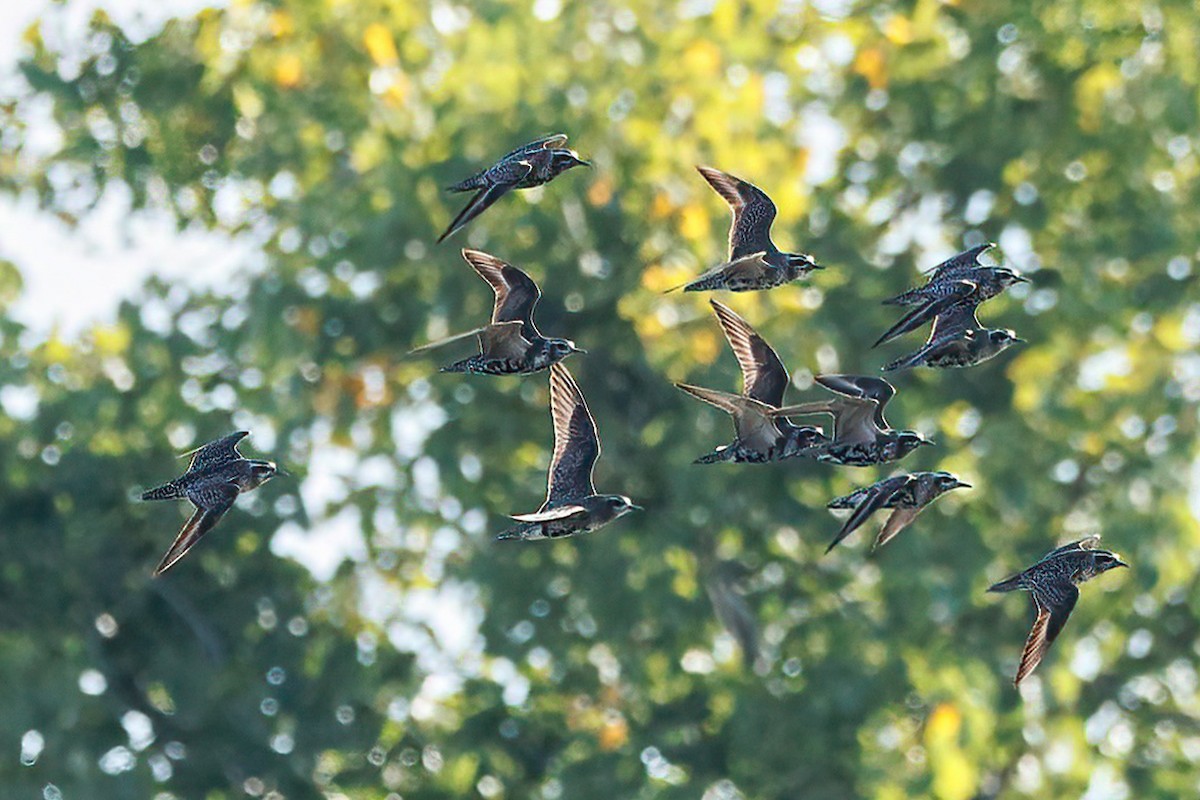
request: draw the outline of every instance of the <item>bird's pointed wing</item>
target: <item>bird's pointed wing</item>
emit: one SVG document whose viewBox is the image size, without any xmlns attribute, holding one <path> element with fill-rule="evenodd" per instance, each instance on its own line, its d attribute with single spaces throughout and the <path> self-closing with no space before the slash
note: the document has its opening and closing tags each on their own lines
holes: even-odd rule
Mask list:
<svg viewBox="0 0 1200 800">
<path fill-rule="evenodd" d="M 1016 675 L 1014 679 L 1014 686 L 1019 684 L 1039 665 L 1048 649 L 1061 631 L 1076 603 L 1079 593 L 1076 587 L 1068 583 L 1061 586 L 1051 597 L 1039 592 L 1034 592 L 1033 598 L 1037 616 L 1025 643 Z"/>
<path fill-rule="evenodd" d="M 847 518 L 842 527 L 826 549 L 826 554 L 834 547 L 860 526 L 876 511 L 884 507 L 888 500 L 912 479 L 910 475 L 902 475 L 882 480 L 866 488 L 863 496 L 851 515 Z"/>
<path fill-rule="evenodd" d="M 928 342 L 949 336 L 980 330 L 982 327 L 976 315 L 978 304 L 974 299 L 967 299 L 951 305 L 945 310 L 935 315 Z"/>
<path fill-rule="evenodd" d="M 714 190 L 724 198 L 731 208 L 733 216 L 729 237 L 730 259 L 735 260 L 747 255 L 773 249 L 769 233 L 776 214 L 776 207 L 769 197 L 760 188 L 729 174 L 704 165 L 696 168 Z"/>
<path fill-rule="evenodd" d="M 409 351 L 405 357 L 415 356 L 430 350 L 434 349 L 466 339 L 477 337 L 486 330 L 490 326 L 483 326 L 461 333 L 452 335 L 420 346 Z"/>
<path fill-rule="evenodd" d="M 153 572 L 154 577 L 160 576 L 188 553 L 193 546 L 216 525 L 233 504 L 238 494 L 238 488 L 231 484 L 220 484 L 216 486 L 188 493 L 189 498 L 197 507 L 195 512 L 183 527 Z"/>
<path fill-rule="evenodd" d="M 492 288 L 495 294 L 495 301 L 491 322 L 498 323 L 519 320 L 524 324 L 522 334 L 528 339 L 535 338 L 538 334 L 533 322 L 533 313 L 540 296 L 540 290 L 534 281 L 523 271 L 496 257 L 478 250 L 462 249 L 462 256 Z"/>
<path fill-rule="evenodd" d="M 554 133 L 546 135 L 519 147 L 508 153 L 501 161 L 513 160 L 525 155 L 541 150 L 546 150 L 560 148 L 568 142 L 568 134 Z"/>
<path fill-rule="evenodd" d="M 886 430 L 890 428 L 884 416 L 884 409 L 895 393 L 894 387 L 886 380 L 870 376 L 836 374 L 815 376 L 814 380 L 825 388 L 849 398 L 874 401 L 871 419 L 879 431 Z"/>
<path fill-rule="evenodd" d="M 194 472 L 238 460 L 242 458 L 237 449 L 239 442 L 249 435 L 249 431 L 237 431 L 216 440 L 211 441 L 180 455 L 181 458 L 191 456 L 187 472 Z"/>
<path fill-rule="evenodd" d="M 570 501 L 595 494 L 592 473 L 600 452 L 600 444 L 596 427 L 581 391 L 567 368 L 560 364 L 554 364 L 550 371 L 550 404 L 554 430 L 554 449 L 549 470 L 547 503 Z"/>
<path fill-rule="evenodd" d="M 778 432 L 773 422 L 772 407 L 746 396 L 685 384 L 676 383 L 677 388 L 728 413 L 733 417 L 738 438 L 746 445 L 761 450 L 767 450 L 775 443 Z"/>
<path fill-rule="evenodd" d="M 445 231 L 437 240 L 439 244 L 454 233 L 461 229 L 492 205 L 518 183 L 520 178 L 514 180 L 494 183 L 479 190 L 453 220 Z M 526 164 L 523 168 L 523 177 L 532 171 L 532 165 Z"/>
<path fill-rule="evenodd" d="M 479 340 L 482 355 L 490 359 L 503 359 L 518 360 L 524 357 L 531 343 L 522 335 L 523 323 L 517 320 L 485 326 L 479 334 Z"/>
<path fill-rule="evenodd" d="M 1063 554 L 1087 550 L 1098 549 L 1101 539 L 1100 534 L 1093 534 L 1088 536 L 1053 549 L 1047 553 L 1037 562 L 1040 563 Z"/>
<path fill-rule="evenodd" d="M 511 515 L 512 519 L 523 522 L 544 522 L 562 519 L 573 516 L 586 510 L 584 506 L 572 504 L 568 504 L 525 514 Z"/>
<path fill-rule="evenodd" d="M 743 375 L 743 394 L 771 406 L 780 406 L 789 380 L 788 373 L 775 351 L 766 342 L 743 318 L 724 305 L 715 300 L 709 300 L 740 367 Z"/>
<path fill-rule="evenodd" d="M 928 271 L 930 283 L 936 281 L 948 272 L 959 269 L 973 267 L 979 264 L 979 256 L 986 251 L 995 247 L 994 243 L 988 242 L 960 252 Z"/>
<path fill-rule="evenodd" d="M 920 327 L 938 315 L 945 313 L 954 306 L 967 301 L 967 298 L 976 290 L 976 284 L 969 281 L 956 281 L 945 294 L 916 307 L 907 313 L 877 339 L 873 346 L 883 344 Z"/>
<path fill-rule="evenodd" d="M 906 508 L 901 507 L 894 510 L 879 533 L 873 545 L 873 550 L 881 547 L 889 542 L 914 520 L 922 511 L 924 507 Z"/>
</svg>

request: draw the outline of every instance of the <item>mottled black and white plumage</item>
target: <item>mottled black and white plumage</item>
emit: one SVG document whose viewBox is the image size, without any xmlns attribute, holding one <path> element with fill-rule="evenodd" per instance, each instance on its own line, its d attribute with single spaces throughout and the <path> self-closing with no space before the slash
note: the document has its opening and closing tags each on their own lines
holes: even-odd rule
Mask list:
<svg viewBox="0 0 1200 800">
<path fill-rule="evenodd" d="M 882 546 L 891 540 L 917 517 L 924 508 L 946 492 L 957 488 L 970 486 L 948 472 L 920 472 L 889 477 L 829 502 L 827 507 L 831 509 L 854 509 L 826 550 L 827 553 L 861 525 L 875 512 L 882 509 L 894 509 L 873 544 L 873 549 Z"/>
<path fill-rule="evenodd" d="M 737 359 L 743 375 L 743 391 L 740 395 L 684 384 L 676 384 L 681 390 L 730 414 L 734 422 L 736 438 L 731 444 L 721 447 L 698 459 L 696 463 L 734 462 L 739 463 L 764 463 L 803 454 L 814 446 L 827 441 L 820 429 L 813 426 L 798 426 L 783 417 L 771 417 L 771 411 L 782 405 L 785 390 L 789 382 L 789 374 L 774 350 L 743 318 L 719 302 L 710 300 L 726 338 Z"/>
<path fill-rule="evenodd" d="M 528 374 L 545 369 L 574 353 L 584 353 L 569 339 L 544 337 L 536 327 L 532 316 L 541 294 L 536 283 L 523 271 L 500 259 L 478 250 L 462 249 L 462 256 L 495 291 L 495 301 L 490 324 L 428 344 L 410 351 L 410 355 L 473 337 L 477 337 L 480 353 L 442 367 L 440 371 L 497 375 Z"/>
<path fill-rule="evenodd" d="M 979 255 L 997 245 L 989 242 L 958 253 L 928 272 L 929 277 L 924 285 L 906 291 L 882 302 L 891 305 L 923 305 L 931 300 L 939 299 L 950 284 L 960 280 L 969 280 L 977 284 L 984 300 L 997 296 L 1011 285 L 1028 280 L 1008 268 L 984 265 L 979 262 Z"/>
<path fill-rule="evenodd" d="M 1052 550 L 1035 564 L 1014 576 L 990 586 L 988 592 L 1007 592 L 1022 590 L 1030 592 L 1036 612 L 1035 622 L 1025 644 L 1014 682 L 1015 687 L 1036 668 L 1064 626 L 1079 597 L 1078 585 L 1110 569 L 1127 566 L 1114 552 L 1099 548 L 1100 536 L 1093 535 Z"/>
<path fill-rule="evenodd" d="M 437 241 L 439 243 L 468 224 L 510 190 L 529 188 L 547 183 L 563 172 L 573 167 L 589 165 L 575 151 L 565 147 L 568 137 L 564 134 L 552 134 L 515 149 L 485 170 L 446 189 L 453 192 L 476 192 L 465 208 L 457 215 Z"/>
<path fill-rule="evenodd" d="M 173 566 L 206 534 L 210 531 L 233 505 L 239 493 L 253 490 L 274 476 L 278 471 L 275 462 L 244 458 L 237 450 L 239 442 L 250 433 L 239 431 L 208 443 L 185 454 L 192 456 L 188 469 L 181 477 L 142 493 L 141 500 L 164 500 L 187 499 L 196 507 L 196 511 L 183 527 L 152 574 L 157 577 Z"/>
<path fill-rule="evenodd" d="M 834 399 L 806 403 L 775 410 L 772 414 L 776 417 L 828 413 L 834 418 L 833 440 L 812 448 L 809 454 L 821 461 L 850 466 L 866 466 L 891 462 L 903 458 L 918 447 L 932 443 L 916 431 L 898 431 L 890 427 L 884 416 L 884 409 L 896 391 L 891 384 L 881 378 L 850 375 L 820 375 L 813 379 L 820 385 L 840 396 Z"/>
<path fill-rule="evenodd" d="M 781 252 L 770 238 L 770 230 L 777 212 L 775 205 L 761 189 L 741 179 L 713 168 L 700 166 L 698 170 L 713 189 L 725 199 L 732 211 L 732 221 L 729 236 L 729 257 L 727 262 L 712 269 L 682 287 L 686 291 L 703 291 L 723 289 L 736 292 L 769 289 L 804 277 L 819 267 L 809 255 Z"/>
<path fill-rule="evenodd" d="M 557 363 L 550 368 L 550 405 L 554 431 L 554 449 L 549 470 L 546 500 L 537 512 L 512 516 L 519 524 L 504 531 L 497 536 L 498 540 L 528 540 L 565 537 L 593 531 L 632 511 L 642 509 L 624 495 L 597 494 L 592 479 L 593 468 L 600 454 L 600 444 L 595 424 L 580 389 L 565 366 Z"/>
<path fill-rule="evenodd" d="M 929 305 L 942 308 L 934 314 L 930 335 L 924 345 L 918 350 L 891 362 L 883 367 L 884 372 L 923 366 L 937 368 L 960 368 L 978 365 L 998 355 L 1013 345 L 1024 342 L 1011 329 L 985 328 L 979 322 L 975 313 L 979 302 L 978 295 L 973 294 L 970 282 L 957 282 L 957 292 Z"/>
</svg>

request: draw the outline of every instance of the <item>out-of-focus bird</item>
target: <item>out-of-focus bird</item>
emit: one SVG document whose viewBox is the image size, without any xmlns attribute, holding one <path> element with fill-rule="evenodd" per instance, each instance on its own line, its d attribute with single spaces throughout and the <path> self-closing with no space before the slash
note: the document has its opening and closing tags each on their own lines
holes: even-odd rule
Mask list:
<svg viewBox="0 0 1200 800">
<path fill-rule="evenodd" d="M 937 368 L 960 368 L 978 365 L 998 355 L 1010 347 L 1025 341 L 1010 329 L 984 328 L 975 315 L 979 301 L 968 282 L 959 282 L 959 292 L 930 303 L 936 309 L 930 334 L 925 344 L 918 350 L 891 362 L 883 367 L 884 372 L 923 366 Z M 965 299 L 957 299 L 963 294 Z"/>
<path fill-rule="evenodd" d="M 970 323 L 975 327 L 981 327 L 974 316 L 976 308 L 982 303 L 994 296 L 982 290 L 981 285 L 967 278 L 962 278 L 939 283 L 937 296 L 915 306 L 896 323 L 877 339 L 873 346 L 877 347 L 902 335 L 915 330 L 940 316 L 959 315 L 964 324 Z"/>
<path fill-rule="evenodd" d="M 477 337 L 480 350 L 478 354 L 442 367 L 441 372 L 459 372 L 495 375 L 528 374 L 545 369 L 572 354 L 585 352 L 568 339 L 544 337 L 534 324 L 533 315 L 540 296 L 538 286 L 525 272 L 498 258 L 478 250 L 462 249 L 462 256 L 491 287 L 496 295 L 490 324 L 424 345 L 409 352 L 410 356 L 472 337 Z"/>
<path fill-rule="evenodd" d="M 554 431 L 554 449 L 549 470 L 547 498 L 537 512 L 512 516 L 519 524 L 498 534 L 497 540 L 561 538 L 594 531 L 629 512 L 643 509 L 625 495 L 597 494 L 593 483 L 592 472 L 600 453 L 600 444 L 595 424 L 579 387 L 565 366 L 556 363 L 550 369 L 550 405 Z"/>
<path fill-rule="evenodd" d="M 876 377 L 848 375 L 819 375 L 813 380 L 839 396 L 833 399 L 806 403 L 773 410 L 771 415 L 778 417 L 826 413 L 834 418 L 833 440 L 812 448 L 810 452 L 817 460 L 848 466 L 866 466 L 899 460 L 920 446 L 933 443 L 916 431 L 896 431 L 887 422 L 882 411 L 895 393 L 891 383 Z"/>
<path fill-rule="evenodd" d="M 183 527 L 153 573 L 156 578 L 173 566 L 206 534 L 210 531 L 233 505 L 239 493 L 253 490 L 275 476 L 279 470 L 273 461 L 244 458 L 238 451 L 238 443 L 249 435 L 249 431 L 239 431 L 207 443 L 186 454 L 192 456 L 187 471 L 180 477 L 143 493 L 141 499 L 145 501 L 187 499 L 196 507 L 196 511 Z"/>
<path fill-rule="evenodd" d="M 983 301 L 996 296 L 1015 283 L 1028 282 L 1026 278 L 1005 267 L 984 265 L 979 262 L 979 256 L 987 250 L 995 247 L 995 243 L 985 243 L 957 254 L 928 272 L 929 277 L 924 285 L 906 291 L 882 302 L 891 305 L 921 305 L 941 297 L 944 290 L 955 281 L 970 280 L 979 286 Z"/>
<path fill-rule="evenodd" d="M 1061 631 L 1076 603 L 1079 595 L 1078 585 L 1110 569 L 1129 566 L 1112 552 L 1098 547 L 1100 539 L 1099 535 L 1093 535 L 1052 550 L 1036 563 L 1023 571 L 990 587 L 988 592 L 1028 591 L 1031 595 L 1037 616 L 1025 644 L 1014 682 L 1015 687 L 1036 668 L 1049 648 Z"/>
<path fill-rule="evenodd" d="M 757 669 L 764 664 L 760 650 L 760 640 L 758 623 L 741 590 L 738 586 L 738 579 L 746 569 L 735 562 L 720 562 L 704 584 L 717 619 L 737 642 L 740 647 L 744 666 Z"/>
<path fill-rule="evenodd" d="M 769 289 L 804 277 L 820 267 L 809 255 L 781 252 L 770 238 L 770 230 L 777 212 L 775 205 L 761 189 L 739 178 L 709 167 L 699 166 L 698 170 L 712 188 L 724 198 L 732 210 L 732 222 L 729 234 L 729 258 L 727 262 L 708 271 L 682 287 L 684 291 L 730 290 L 734 292 Z"/>
<path fill-rule="evenodd" d="M 710 300 L 726 338 L 737 359 L 743 375 L 743 393 L 738 395 L 686 384 L 675 384 L 681 390 L 730 414 L 733 420 L 737 437 L 731 444 L 720 447 L 695 461 L 703 464 L 720 462 L 765 463 L 798 455 L 827 440 L 819 428 L 812 426 L 798 426 L 783 418 L 772 418 L 770 411 L 781 406 L 790 375 L 774 350 L 743 318 L 719 302 Z"/>
<path fill-rule="evenodd" d="M 872 545 L 873 549 L 882 546 L 891 540 L 917 517 L 923 509 L 943 494 L 953 489 L 971 487 L 948 472 L 938 471 L 899 475 L 887 478 L 830 501 L 826 507 L 833 509 L 854 509 L 826 550 L 826 554 L 856 529 L 866 522 L 867 518 L 880 509 L 894 509 Z"/>
<path fill-rule="evenodd" d="M 545 184 L 563 172 L 577 166 L 590 166 L 589 162 L 580 158 L 577 152 L 565 147 L 568 138 L 566 134 L 551 134 L 516 149 L 485 170 L 446 189 L 452 192 L 475 192 L 472 198 L 437 241 L 441 242 L 465 226 L 510 190 L 529 188 Z"/>
</svg>

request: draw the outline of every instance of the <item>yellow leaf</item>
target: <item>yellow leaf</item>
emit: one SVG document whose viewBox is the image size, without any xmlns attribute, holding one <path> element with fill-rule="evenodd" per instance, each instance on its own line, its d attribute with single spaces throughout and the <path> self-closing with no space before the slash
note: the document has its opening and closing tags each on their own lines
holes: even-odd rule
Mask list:
<svg viewBox="0 0 1200 800">
<path fill-rule="evenodd" d="M 96 327 L 93 333 L 93 340 L 98 351 L 105 355 L 118 355 L 124 352 L 129 346 L 131 337 L 127 328 L 122 325 Z"/>
<path fill-rule="evenodd" d="M 893 15 L 886 21 L 884 33 L 888 40 L 895 44 L 901 45 L 910 44 L 913 40 L 913 27 L 910 21 L 906 17 L 899 15 Z"/>
<path fill-rule="evenodd" d="M 612 751 L 618 749 L 628 741 L 629 735 L 628 725 L 623 716 L 614 712 L 608 715 L 598 734 L 598 743 L 601 750 L 606 751 Z"/>
<path fill-rule="evenodd" d="M 587 198 L 590 204 L 597 207 L 605 205 L 612 199 L 613 193 L 613 183 L 611 179 L 607 178 L 601 178 L 592 183 L 587 192 Z"/>
<path fill-rule="evenodd" d="M 275 63 L 274 77 L 276 84 L 282 88 L 289 89 L 297 87 L 301 82 L 303 75 L 303 66 L 299 57 L 293 54 L 285 54 Z"/>
<path fill-rule="evenodd" d="M 865 78 L 868 82 L 872 89 L 883 89 L 888 85 L 888 70 L 885 55 L 879 47 L 871 47 L 861 50 L 856 56 L 853 67 L 854 71 Z"/>
<path fill-rule="evenodd" d="M 679 229 L 682 236 L 686 239 L 695 241 L 707 236 L 709 224 L 708 216 L 703 207 L 695 204 L 688 204 L 681 209 Z"/>
<path fill-rule="evenodd" d="M 295 28 L 293 16 L 288 12 L 283 10 L 276 10 L 271 13 L 268 24 L 271 34 L 276 38 L 281 38 L 289 35 L 293 33 Z"/>
<path fill-rule="evenodd" d="M 947 703 L 940 703 L 931 712 L 926 725 L 925 737 L 927 746 L 933 747 L 943 743 L 950 742 L 957 738 L 961 725 L 961 714 L 953 704 Z"/>
<path fill-rule="evenodd" d="M 721 53 L 718 47 L 709 40 L 699 39 L 689 46 L 683 54 L 683 62 L 686 73 L 694 77 L 715 76 L 721 65 Z"/>
<path fill-rule="evenodd" d="M 398 55 L 394 40 L 390 32 L 384 25 L 376 23 L 369 24 L 363 34 L 363 42 L 371 59 L 379 66 L 390 66 L 398 63 Z"/>
</svg>

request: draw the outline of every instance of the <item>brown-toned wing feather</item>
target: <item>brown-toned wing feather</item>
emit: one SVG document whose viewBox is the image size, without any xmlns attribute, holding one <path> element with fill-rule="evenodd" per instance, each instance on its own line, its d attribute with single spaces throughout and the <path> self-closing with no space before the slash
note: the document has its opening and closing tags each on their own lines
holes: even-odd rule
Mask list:
<svg viewBox="0 0 1200 800">
<path fill-rule="evenodd" d="M 559 503 L 574 500 L 595 494 L 592 472 L 600 453 L 600 444 L 596 427 L 581 391 L 567 368 L 555 363 L 550 369 L 550 402 L 555 444 L 549 472 L 547 503 Z"/>
<path fill-rule="evenodd" d="M 1038 591 L 1032 593 L 1037 616 L 1025 644 L 1014 682 L 1015 687 L 1039 665 L 1050 646 L 1060 633 L 1077 601 L 1079 593 L 1075 586 L 1068 584 L 1058 588 L 1051 598 Z"/>
<path fill-rule="evenodd" d="M 462 249 L 462 256 L 491 287 L 495 293 L 495 302 L 491 322 L 496 323 L 518 320 L 523 323 L 522 335 L 531 340 L 539 335 L 533 321 L 533 313 L 540 296 L 540 290 L 534 281 L 523 271 L 496 257 L 478 250 Z"/>
<path fill-rule="evenodd" d="M 195 512 L 183 527 L 153 572 L 154 577 L 160 576 L 188 553 L 193 546 L 210 531 L 232 506 L 238 494 L 238 488 L 230 484 L 220 484 L 213 487 L 188 492 L 188 497 L 197 507 Z"/>
<path fill-rule="evenodd" d="M 873 550 L 881 547 L 889 542 L 914 520 L 922 511 L 924 507 L 906 508 L 901 507 L 894 510 L 879 533 L 873 545 Z"/>
<path fill-rule="evenodd" d="M 716 300 L 709 300 L 740 367 L 743 375 L 743 394 L 771 406 L 780 406 L 789 380 L 788 372 L 774 350 L 743 318 Z"/>
<path fill-rule="evenodd" d="M 181 458 L 191 456 L 187 472 L 191 473 L 239 460 L 242 458 L 237 448 L 240 441 L 249 435 L 249 431 L 238 431 L 212 441 L 180 455 Z"/>
<path fill-rule="evenodd" d="M 751 254 L 774 249 L 770 236 L 770 229 L 777 212 L 774 203 L 761 189 L 732 175 L 710 167 L 698 166 L 697 169 L 714 190 L 730 205 L 733 215 L 729 236 L 730 260 L 733 261 Z"/>
<path fill-rule="evenodd" d="M 825 388 L 849 398 L 873 400 L 876 404 L 873 417 L 875 423 L 882 431 L 890 428 L 884 416 L 884 409 L 895 393 L 894 387 L 887 381 L 877 377 L 837 374 L 816 376 L 814 380 Z"/>
<path fill-rule="evenodd" d="M 901 475 L 882 480 L 864 489 L 859 502 L 852 513 L 846 520 L 838 533 L 825 550 L 826 554 L 856 529 L 866 522 L 869 517 L 878 510 L 885 507 L 886 503 L 913 478 L 909 475 Z"/>
<path fill-rule="evenodd" d="M 479 342 L 482 355 L 490 359 L 501 359 L 518 360 L 523 358 L 528 351 L 531 343 L 522 336 L 523 323 L 515 320 L 487 326 L 479 333 Z"/>
<path fill-rule="evenodd" d="M 676 387 L 685 392 L 728 413 L 733 417 L 738 438 L 745 444 L 763 450 L 769 449 L 776 441 L 778 431 L 773 422 L 773 408 L 752 398 L 709 388 L 677 383 Z"/>
</svg>

